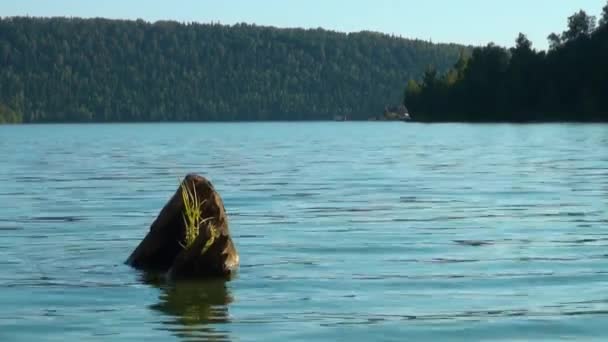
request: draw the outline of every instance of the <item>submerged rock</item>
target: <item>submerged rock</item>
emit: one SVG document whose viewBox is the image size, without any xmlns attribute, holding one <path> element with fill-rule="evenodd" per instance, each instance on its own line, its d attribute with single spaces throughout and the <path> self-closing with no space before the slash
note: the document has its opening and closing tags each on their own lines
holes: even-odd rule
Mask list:
<svg viewBox="0 0 608 342">
<path fill-rule="evenodd" d="M 239 257 L 229 232 L 228 221 L 222 199 L 207 179 L 198 175 L 191 174 L 186 176 L 181 185 L 153 222 L 148 233 L 125 262 L 133 267 L 148 271 L 165 272 L 172 279 L 211 277 L 231 277 L 238 267 Z M 188 197 L 184 197 L 183 191 L 187 191 L 198 205 L 196 209 L 202 219 L 196 223 L 197 231 L 188 230 L 188 220 L 187 207 L 191 207 L 192 203 L 185 205 L 184 198 L 188 202 Z"/>
</svg>

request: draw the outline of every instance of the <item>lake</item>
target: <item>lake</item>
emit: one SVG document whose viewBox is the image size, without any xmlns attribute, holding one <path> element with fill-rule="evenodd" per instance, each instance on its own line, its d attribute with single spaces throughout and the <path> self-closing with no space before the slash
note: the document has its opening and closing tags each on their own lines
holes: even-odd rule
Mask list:
<svg viewBox="0 0 608 342">
<path fill-rule="evenodd" d="M 0 126 L 0 341 L 240 341 L 383 340 L 392 341 L 577 339 L 605 341 L 608 318 L 608 125 L 494 125 L 322 122 L 315 123 L 143 124 Z M 242 264 L 236 278 L 228 282 L 163 284 L 123 264 L 182 179 L 190 171 L 209 177 L 224 201 Z"/>
</svg>

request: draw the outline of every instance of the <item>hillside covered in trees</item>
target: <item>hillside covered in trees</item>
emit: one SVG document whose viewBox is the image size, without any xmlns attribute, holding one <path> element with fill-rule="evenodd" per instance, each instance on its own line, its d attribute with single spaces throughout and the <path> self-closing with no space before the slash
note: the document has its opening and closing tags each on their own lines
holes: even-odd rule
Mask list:
<svg viewBox="0 0 608 342">
<path fill-rule="evenodd" d="M 0 122 L 107 122 L 126 121 L 293 120 L 331 119 L 336 115 L 346 115 L 354 119 L 364 119 L 382 112 L 386 105 L 401 102 L 403 85 L 411 78 L 420 77 L 429 63 L 445 71 L 457 60 L 464 48 L 457 45 L 439 45 L 369 32 L 346 34 L 323 30 L 281 29 L 242 24 L 230 26 L 211 24 L 86 19 L 13 17 L 0 19 Z"/>
<path fill-rule="evenodd" d="M 476 122 L 495 121 L 518 122 L 567 121 L 594 122 L 608 120 L 608 7 L 607 3 L 597 26 L 596 18 L 580 11 L 569 17 L 567 30 L 560 34 L 553 33 L 548 36 L 550 47 L 548 52 L 534 50 L 531 43 L 522 33 L 517 39 L 515 48 L 507 49 L 493 45 L 474 49 L 470 58 L 460 58 L 453 68 L 445 73 L 429 68 L 420 81 L 410 80 L 406 89 L 404 102 L 409 108 L 413 119 L 419 121 L 459 121 Z"/>
</svg>

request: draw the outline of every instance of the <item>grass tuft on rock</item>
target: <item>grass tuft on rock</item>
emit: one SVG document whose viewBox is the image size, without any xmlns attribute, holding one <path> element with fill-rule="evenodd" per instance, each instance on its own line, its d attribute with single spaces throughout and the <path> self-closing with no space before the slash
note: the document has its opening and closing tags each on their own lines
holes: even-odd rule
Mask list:
<svg viewBox="0 0 608 342">
<path fill-rule="evenodd" d="M 181 192 L 183 204 L 184 204 L 183 217 L 185 229 L 184 248 L 187 248 L 192 245 L 200 233 L 200 226 L 213 218 L 212 217 L 206 218 L 202 218 L 202 207 L 205 201 L 200 201 L 197 195 L 194 182 L 192 183 L 192 187 L 189 187 L 185 181 L 181 185 Z M 210 247 L 219 235 L 219 231 L 211 223 L 209 226 L 210 231 L 210 235 L 203 248 L 201 254 L 204 254 Z"/>
<path fill-rule="evenodd" d="M 181 192 L 184 209 L 182 214 L 185 228 L 185 247 L 189 247 L 195 240 L 199 234 L 199 228 L 203 221 L 201 210 L 203 203 L 198 199 L 195 187 L 193 182 L 190 189 L 185 181 L 181 185 Z"/>
</svg>

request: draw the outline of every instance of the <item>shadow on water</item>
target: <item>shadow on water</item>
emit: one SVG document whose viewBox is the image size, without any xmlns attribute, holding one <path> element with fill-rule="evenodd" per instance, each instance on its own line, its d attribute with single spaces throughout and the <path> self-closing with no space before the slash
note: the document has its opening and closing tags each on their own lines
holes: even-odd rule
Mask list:
<svg viewBox="0 0 608 342">
<path fill-rule="evenodd" d="M 143 274 L 142 281 L 161 290 L 157 303 L 150 306 L 149 308 L 170 318 L 163 322 L 165 330 L 169 331 L 185 341 L 230 341 L 228 333 L 219 329 L 218 325 L 229 323 L 228 306 L 233 300 L 224 279 L 169 283 L 154 275 Z"/>
</svg>

